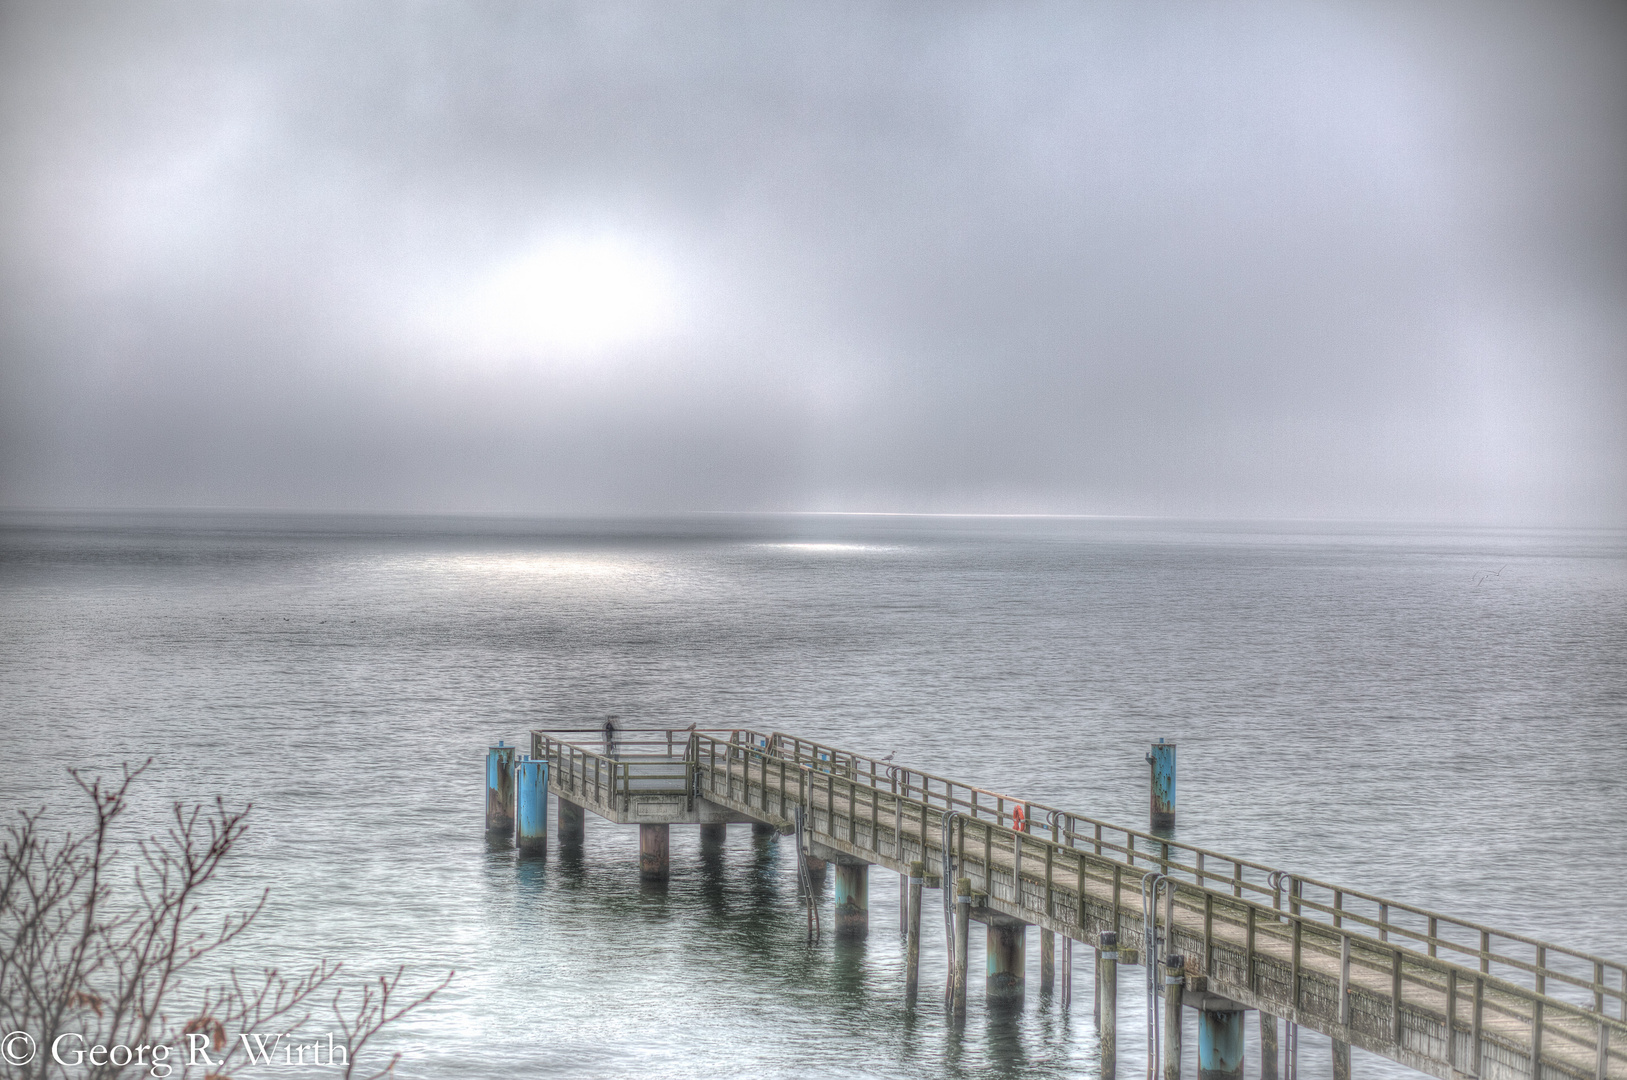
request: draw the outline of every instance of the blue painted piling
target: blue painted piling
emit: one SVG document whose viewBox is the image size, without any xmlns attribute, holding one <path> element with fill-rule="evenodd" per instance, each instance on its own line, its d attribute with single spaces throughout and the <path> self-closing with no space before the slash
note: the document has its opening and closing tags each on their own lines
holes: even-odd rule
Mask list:
<svg viewBox="0 0 1627 1080">
<path fill-rule="evenodd" d="M 1016 920 L 1000 918 L 988 922 L 986 928 L 986 1000 L 990 1003 L 1022 1003 L 1025 991 L 1026 957 L 1026 925 Z"/>
<path fill-rule="evenodd" d="M 1244 1057 L 1244 1012 L 1240 1010 L 1201 1010 L 1199 1016 L 1199 1030 L 1198 1057 L 1199 1080 L 1242 1080 Z"/>
<path fill-rule="evenodd" d="M 1151 772 L 1150 822 L 1152 831 L 1174 829 L 1176 822 L 1176 745 L 1160 739 L 1146 756 Z"/>
<path fill-rule="evenodd" d="M 486 763 L 486 832 L 493 838 L 512 838 L 515 825 L 514 765 L 516 748 L 505 745 L 501 739 L 496 746 L 489 747 Z"/>
<path fill-rule="evenodd" d="M 868 863 L 837 863 L 835 893 L 835 933 L 838 938 L 849 939 L 864 939 L 868 932 Z"/>
<path fill-rule="evenodd" d="M 532 760 L 527 757 L 516 764 L 517 839 L 519 854 L 523 856 L 544 857 L 547 851 L 549 774 L 547 762 Z"/>
</svg>

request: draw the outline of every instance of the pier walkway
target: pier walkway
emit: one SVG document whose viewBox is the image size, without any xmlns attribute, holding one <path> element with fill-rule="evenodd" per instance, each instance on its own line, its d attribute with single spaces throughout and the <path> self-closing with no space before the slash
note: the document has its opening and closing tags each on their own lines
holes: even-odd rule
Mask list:
<svg viewBox="0 0 1627 1080">
<path fill-rule="evenodd" d="M 1095 949 L 1103 932 L 1115 932 L 1121 961 L 1133 963 L 1152 949 L 1185 957 L 1185 1003 L 1203 1010 L 1255 1010 L 1330 1036 L 1337 1047 L 1356 1046 L 1444 1080 L 1627 1080 L 1627 972 L 1622 963 L 1191 845 L 782 733 L 749 731 L 624 730 L 609 748 L 589 730 L 538 730 L 531 734 L 531 757 L 548 762 L 565 830 L 567 813 L 583 807 L 610 821 L 648 826 L 753 822 L 803 837 L 799 854 L 860 869 L 875 864 L 905 876 L 919 862 L 928 888 L 969 878 L 974 896 L 971 918 L 991 925 L 1030 926 Z M 866 905 L 863 880 L 857 890 L 838 888 L 838 903 Z M 1144 905 L 1143 886 L 1153 886 L 1153 903 Z M 1264 1077 L 1276 1075 L 1274 1047 Z"/>
</svg>

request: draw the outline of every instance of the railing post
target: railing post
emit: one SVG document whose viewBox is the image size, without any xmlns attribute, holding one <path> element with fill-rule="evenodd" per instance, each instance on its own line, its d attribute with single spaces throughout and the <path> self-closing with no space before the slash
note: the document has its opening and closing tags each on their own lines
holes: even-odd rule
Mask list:
<svg viewBox="0 0 1627 1080">
<path fill-rule="evenodd" d="M 1300 1008 L 1301 996 L 1300 992 L 1302 945 L 1302 921 L 1295 916 L 1292 923 L 1292 942 L 1291 971 L 1292 985 L 1290 995 L 1290 1001 L 1296 1011 Z"/>
<path fill-rule="evenodd" d="M 1337 1012 L 1339 1024 L 1347 1027 L 1350 1022 L 1350 1010 L 1349 987 L 1351 939 L 1348 935 L 1341 935 L 1339 981 L 1338 990 L 1339 1000 Z"/>
<path fill-rule="evenodd" d="M 1456 1038 L 1455 1027 L 1457 1008 L 1457 972 L 1455 967 L 1448 969 L 1446 987 L 1446 1006 L 1445 1010 L 1446 1022 L 1447 1064 L 1455 1071 L 1457 1066 Z"/>
<path fill-rule="evenodd" d="M 1542 998 L 1536 998 L 1533 1003 L 1533 1012 L 1531 1034 L 1532 1049 L 1531 1054 L 1531 1067 L 1530 1072 L 1531 1080 L 1542 1080 L 1542 1067 L 1543 1003 Z"/>
<path fill-rule="evenodd" d="M 1256 983 L 1256 963 L 1255 959 L 1256 943 L 1256 926 L 1255 907 L 1250 903 L 1246 908 L 1245 951 L 1245 985 L 1251 993 L 1259 992 Z"/>
<path fill-rule="evenodd" d="M 1399 947 L 1392 951 L 1391 1017 L 1392 1041 L 1396 1047 L 1402 1046 L 1402 1001 L 1403 985 L 1402 976 L 1403 952 Z M 1481 981 L 1477 979 L 1477 987 Z"/>
<path fill-rule="evenodd" d="M 1482 1068 L 1482 1050 L 1481 1046 L 1485 979 L 1476 977 L 1475 982 L 1471 1018 L 1471 1052 L 1470 1059 L 1471 1071 L 1478 1076 Z"/>
<path fill-rule="evenodd" d="M 1205 976 L 1210 976 L 1214 975 L 1213 950 L 1212 946 L 1213 938 L 1213 895 L 1205 891 L 1204 896 L 1203 948 L 1202 969 Z"/>
</svg>

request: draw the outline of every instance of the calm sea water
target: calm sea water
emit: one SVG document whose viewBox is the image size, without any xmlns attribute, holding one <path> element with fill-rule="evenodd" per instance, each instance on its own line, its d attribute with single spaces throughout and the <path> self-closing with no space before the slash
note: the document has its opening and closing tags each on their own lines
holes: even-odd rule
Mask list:
<svg viewBox="0 0 1627 1080">
<path fill-rule="evenodd" d="M 423 982 L 456 968 L 453 986 L 394 1032 L 405 1077 L 1091 1076 L 1095 1068 L 1088 971 L 1079 972 L 1071 1015 L 1037 992 L 1037 944 L 1025 1010 L 990 1017 L 975 998 L 964 1033 L 951 1033 L 934 1001 L 944 962 L 941 924 L 926 933 L 922 1008 L 905 1014 L 894 875 L 872 870 L 872 935 L 863 945 L 807 944 L 787 847 L 734 827 L 722 860 L 703 861 L 693 831 L 674 829 L 673 880 L 662 888 L 637 882 L 636 832 L 591 818 L 581 863 L 522 863 L 481 836 L 483 748 L 537 726 L 621 715 L 630 724 L 760 727 L 793 731 L 1134 826 L 1146 821 L 1145 743 L 1161 737 L 1180 742 L 1180 838 L 1627 960 L 1627 537 L 1620 533 L 1112 521 L 797 517 L 545 522 L 311 517 L 7 515 L 0 524 L 0 806 L 72 805 L 65 768 L 155 758 L 140 810 L 150 822 L 171 798 L 253 801 L 252 831 L 218 897 L 228 904 L 270 886 L 270 908 L 232 959 L 294 968 L 329 955 L 364 973 L 406 964 Z M 1121 994 L 1121 1076 L 1142 1071 L 1139 980 L 1129 972 Z M 1305 1037 L 1301 1068 L 1308 1080 L 1329 1075 L 1325 1043 Z M 1356 1054 L 1358 1076 L 1402 1076 L 1406 1071 Z"/>
</svg>

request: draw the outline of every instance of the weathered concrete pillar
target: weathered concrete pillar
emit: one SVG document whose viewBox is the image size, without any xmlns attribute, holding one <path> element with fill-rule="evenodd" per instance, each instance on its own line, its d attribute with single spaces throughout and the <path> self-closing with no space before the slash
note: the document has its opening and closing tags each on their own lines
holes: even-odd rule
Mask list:
<svg viewBox="0 0 1627 1080">
<path fill-rule="evenodd" d="M 827 872 L 827 860 L 806 854 L 802 856 L 810 879 L 816 889 L 821 887 Z"/>
<path fill-rule="evenodd" d="M 548 805 L 549 775 L 546 761 L 534 761 L 527 758 L 516 765 L 516 829 L 519 854 L 523 857 L 545 857 L 547 849 Z"/>
<path fill-rule="evenodd" d="M 1054 988 L 1055 978 L 1055 963 L 1056 937 L 1053 931 L 1042 928 L 1040 934 L 1040 969 L 1040 992 L 1045 995 L 1051 994 Z"/>
<path fill-rule="evenodd" d="M 972 896 L 971 883 L 969 877 L 961 877 L 956 881 L 954 912 L 955 937 L 952 1012 L 955 1019 L 963 1021 L 966 1017 L 969 973 L 969 931 Z"/>
<path fill-rule="evenodd" d="M 905 996 L 907 1005 L 914 1005 L 918 997 L 921 911 L 924 871 L 924 864 L 918 861 L 911 864 L 907 879 L 908 889 L 906 900 L 907 929 L 906 934 L 906 981 Z"/>
<path fill-rule="evenodd" d="M 1199 1080 L 1242 1080 L 1245 1050 L 1244 1031 L 1244 1012 L 1240 1010 L 1229 1011 L 1201 1010 L 1199 1014 L 1199 1035 L 1198 1054 Z"/>
<path fill-rule="evenodd" d="M 1015 920 L 998 919 L 987 924 L 986 937 L 986 998 L 991 1003 L 1020 1003 L 1024 998 L 1026 966 L 1026 924 Z"/>
<path fill-rule="evenodd" d="M 1101 1080 L 1114 1080 L 1116 1067 L 1116 1013 L 1118 953 L 1116 932 L 1108 931 L 1100 934 L 1097 956 L 1096 987 L 1098 1044 L 1101 1057 L 1100 1074 Z"/>
<path fill-rule="evenodd" d="M 1260 1080 L 1278 1080 L 1278 1025 L 1276 1016 L 1262 1010 L 1258 1015 L 1260 1038 Z"/>
<path fill-rule="evenodd" d="M 1182 1047 L 1182 1002 L 1184 991 L 1184 956 L 1171 954 L 1165 957 L 1164 988 L 1163 1060 L 1162 1080 L 1180 1080 Z"/>
<path fill-rule="evenodd" d="M 585 828 L 585 809 L 580 805 L 561 797 L 558 800 L 558 838 L 562 848 L 578 848 L 583 844 Z"/>
<path fill-rule="evenodd" d="M 495 839 L 512 838 L 515 826 L 515 813 L 513 768 L 516 748 L 505 745 L 501 739 L 496 746 L 489 747 L 486 763 L 486 799 L 485 826 L 487 835 Z"/>
<path fill-rule="evenodd" d="M 836 869 L 835 896 L 835 934 L 839 939 L 864 939 L 868 932 L 868 863 L 838 863 Z"/>
<path fill-rule="evenodd" d="M 1151 766 L 1150 803 L 1150 821 L 1152 830 L 1161 831 L 1173 829 L 1176 823 L 1176 744 L 1167 743 L 1161 738 L 1158 743 L 1152 745 L 1151 752 L 1145 757 Z"/>
<path fill-rule="evenodd" d="M 1333 1080 L 1351 1080 L 1350 1044 L 1334 1040 L 1332 1046 Z"/>
<path fill-rule="evenodd" d="M 639 859 L 640 877 L 647 881 L 665 881 L 669 876 L 669 856 L 670 826 L 665 824 L 643 824 L 639 826 L 640 832 L 640 854 Z"/>
<path fill-rule="evenodd" d="M 770 838 L 778 835 L 778 830 L 774 825 L 763 822 L 753 822 L 752 827 L 752 831 L 754 838 Z"/>
<path fill-rule="evenodd" d="M 717 855 L 722 853 L 726 844 L 727 827 L 726 823 L 712 823 L 700 825 L 700 850 L 703 855 Z"/>
</svg>

